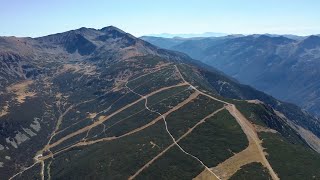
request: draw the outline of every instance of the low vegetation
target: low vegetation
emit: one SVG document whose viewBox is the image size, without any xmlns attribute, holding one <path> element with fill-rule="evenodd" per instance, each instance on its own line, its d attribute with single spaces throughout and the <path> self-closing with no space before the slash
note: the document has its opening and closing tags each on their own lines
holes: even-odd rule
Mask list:
<svg viewBox="0 0 320 180">
<path fill-rule="evenodd" d="M 202 124 L 196 128 L 185 138 L 179 143 L 186 151 L 196 156 L 200 159 L 209 167 L 215 167 L 219 163 L 224 161 L 230 157 L 239 152 L 245 149 L 248 145 L 248 141 L 240 126 L 236 121 L 233 116 L 231 116 L 227 110 L 223 110 L 212 117 L 208 119 Z"/>
<path fill-rule="evenodd" d="M 263 167 L 261 163 L 257 163 L 256 162 L 252 163 L 242 166 L 241 169 L 236 172 L 230 179 L 231 180 L 246 180 L 251 179 L 254 177 L 255 180 L 270 180 L 271 178 L 269 174 L 267 169 Z"/>
<path fill-rule="evenodd" d="M 293 144 L 289 142 L 278 134 L 266 133 L 260 133 L 259 135 L 263 142 L 263 147 L 266 148 L 265 151 L 268 155 L 267 158 L 276 172 L 277 172 L 280 178 L 285 180 L 298 179 L 320 179 L 320 157 L 318 153 L 306 147 L 299 144 Z"/>
</svg>

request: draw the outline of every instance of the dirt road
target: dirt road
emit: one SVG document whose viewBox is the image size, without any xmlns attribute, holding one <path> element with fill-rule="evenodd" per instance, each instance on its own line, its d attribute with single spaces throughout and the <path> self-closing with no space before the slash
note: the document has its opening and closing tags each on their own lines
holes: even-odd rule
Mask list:
<svg viewBox="0 0 320 180">
<path fill-rule="evenodd" d="M 222 102 L 223 103 L 227 105 L 227 109 L 230 113 L 237 121 L 246 135 L 249 141 L 251 141 L 252 140 L 255 144 L 262 160 L 262 164 L 269 170 L 269 173 L 273 179 L 273 180 L 277 180 L 279 179 L 277 175 L 266 158 L 261 145 L 261 141 L 258 136 L 253 125 L 251 124 L 249 120 L 246 119 L 236 107 L 235 105 L 222 100 L 218 99 L 199 90 L 195 87 L 185 80 L 179 69 L 176 65 L 174 65 L 179 74 L 184 82 L 190 85 L 190 86 L 201 94 L 206 96 L 216 101 Z"/>
</svg>

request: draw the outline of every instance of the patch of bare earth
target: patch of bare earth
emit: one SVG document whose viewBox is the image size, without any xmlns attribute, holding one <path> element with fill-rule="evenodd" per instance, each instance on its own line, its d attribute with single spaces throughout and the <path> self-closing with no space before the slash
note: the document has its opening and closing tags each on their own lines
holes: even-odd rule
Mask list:
<svg viewBox="0 0 320 180">
<path fill-rule="evenodd" d="M 247 100 L 248 103 L 257 104 L 265 104 L 261 101 L 256 99 L 254 100 Z"/>
<path fill-rule="evenodd" d="M 93 119 L 97 116 L 97 113 L 88 113 L 88 118 Z"/>
<path fill-rule="evenodd" d="M 159 69 L 160 68 L 167 67 L 173 63 L 167 62 L 161 62 L 163 61 L 160 62 L 154 67 Z"/>
<path fill-rule="evenodd" d="M 277 133 L 277 131 L 273 129 L 264 127 L 262 126 L 253 124 L 254 127 L 257 132 L 264 132 Z"/>
<path fill-rule="evenodd" d="M 114 92 L 120 91 L 126 83 L 131 76 L 132 76 L 132 72 L 130 70 L 127 70 L 120 72 L 114 80 L 113 88 L 114 87 L 112 90 Z"/>
<path fill-rule="evenodd" d="M 24 103 L 26 98 L 29 97 L 33 97 L 37 94 L 34 92 L 29 92 L 28 89 L 29 86 L 34 83 L 32 80 L 28 80 L 9 86 L 6 90 L 8 91 L 6 92 L 12 93 L 16 95 L 16 99 L 20 104 Z"/>
<path fill-rule="evenodd" d="M 8 101 L 7 101 L 5 106 L 1 109 L 0 110 L 0 117 L 2 117 L 8 114 L 9 112 L 9 108 Z"/>
<path fill-rule="evenodd" d="M 152 146 L 152 148 L 156 147 L 161 148 L 159 146 L 152 141 L 150 141 L 150 143 Z"/>
<path fill-rule="evenodd" d="M 218 180 L 218 178 L 211 173 L 208 169 L 204 169 L 206 170 L 202 171 L 199 175 L 192 179 L 195 180 Z"/>
<path fill-rule="evenodd" d="M 59 74 L 66 72 L 79 73 L 90 76 L 95 75 L 97 74 L 96 70 L 96 66 L 92 65 L 82 64 L 64 64 L 62 68 L 58 71 L 58 75 Z"/>
<path fill-rule="evenodd" d="M 137 50 L 135 47 L 131 46 L 123 48 L 121 52 L 122 52 L 122 59 L 129 59 L 135 57 L 143 56 L 146 54 L 141 53 L 138 51 Z"/>
</svg>

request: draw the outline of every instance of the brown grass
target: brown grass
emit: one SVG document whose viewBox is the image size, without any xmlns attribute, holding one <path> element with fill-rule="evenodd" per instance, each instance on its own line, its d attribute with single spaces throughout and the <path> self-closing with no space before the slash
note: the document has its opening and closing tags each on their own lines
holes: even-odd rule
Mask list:
<svg viewBox="0 0 320 180">
<path fill-rule="evenodd" d="M 8 87 L 6 92 L 13 93 L 16 95 L 16 99 L 20 104 L 24 103 L 26 98 L 29 97 L 33 97 L 37 94 L 34 92 L 29 92 L 28 89 L 29 86 L 34 83 L 32 80 L 28 80 L 17 83 Z"/>
</svg>

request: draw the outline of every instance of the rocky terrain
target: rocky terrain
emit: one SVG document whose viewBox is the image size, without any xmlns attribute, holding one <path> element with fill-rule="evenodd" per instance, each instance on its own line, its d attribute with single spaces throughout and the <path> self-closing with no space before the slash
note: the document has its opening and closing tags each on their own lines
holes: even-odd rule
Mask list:
<svg viewBox="0 0 320 180">
<path fill-rule="evenodd" d="M 316 179 L 320 178 L 320 122 L 294 105 L 283 102 L 245 85 L 240 84 L 217 70 L 190 58 L 184 54 L 159 48 L 133 36 L 115 27 L 110 26 L 99 30 L 84 28 L 38 38 L 26 38 L 4 37 L 0 38 L 0 84 L 0 179 L 232 179 Z"/>
</svg>

